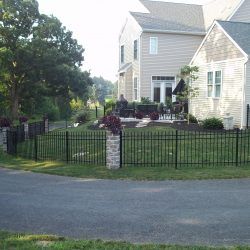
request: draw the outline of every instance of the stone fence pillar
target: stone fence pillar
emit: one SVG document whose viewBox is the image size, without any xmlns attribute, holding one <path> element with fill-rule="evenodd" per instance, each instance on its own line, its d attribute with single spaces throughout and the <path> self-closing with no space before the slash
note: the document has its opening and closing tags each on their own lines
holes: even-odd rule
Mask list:
<svg viewBox="0 0 250 250">
<path fill-rule="evenodd" d="M 46 133 L 50 132 L 49 131 L 49 122 L 48 118 L 44 118 L 45 134 Z"/>
<path fill-rule="evenodd" d="M 7 152 L 7 131 L 11 128 L 7 127 L 2 127 L 1 129 L 0 127 L 1 131 L 1 138 L 0 138 L 2 142 L 3 151 L 6 152 Z"/>
<path fill-rule="evenodd" d="M 29 139 L 29 127 L 28 122 L 24 122 L 26 123 L 23 123 L 24 129 L 25 140 Z"/>
<path fill-rule="evenodd" d="M 107 139 L 106 146 L 107 158 L 106 156 L 107 161 L 106 165 L 108 169 L 119 169 L 120 167 L 120 135 L 114 135 L 110 132 L 108 130 L 107 135 Z"/>
</svg>

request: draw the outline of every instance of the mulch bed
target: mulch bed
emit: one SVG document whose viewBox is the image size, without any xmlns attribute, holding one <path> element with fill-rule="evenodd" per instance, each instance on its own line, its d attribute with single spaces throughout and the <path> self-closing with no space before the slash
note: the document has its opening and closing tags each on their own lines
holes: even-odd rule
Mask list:
<svg viewBox="0 0 250 250">
<path fill-rule="evenodd" d="M 191 123 L 192 124 L 187 124 L 187 122 L 183 121 L 184 122 L 165 123 L 161 123 L 151 122 L 146 126 L 149 127 L 157 127 L 161 126 L 162 127 L 170 127 L 174 129 L 184 131 L 203 132 L 217 132 L 221 133 L 226 131 L 222 129 L 212 130 L 204 129 L 204 128 L 197 124 Z M 124 122 L 121 124 L 125 126 L 125 128 L 135 128 L 138 123 L 139 122 Z M 105 130 L 100 128 L 99 127 L 100 123 L 97 123 L 99 124 L 89 126 L 89 129 L 94 130 Z"/>
</svg>

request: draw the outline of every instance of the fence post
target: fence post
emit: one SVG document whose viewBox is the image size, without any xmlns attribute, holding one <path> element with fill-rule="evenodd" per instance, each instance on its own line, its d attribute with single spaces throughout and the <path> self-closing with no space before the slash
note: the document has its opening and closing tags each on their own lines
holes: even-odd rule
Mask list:
<svg viewBox="0 0 250 250">
<path fill-rule="evenodd" d="M 249 116 L 250 106 L 248 103 L 247 105 L 247 121 L 246 126 L 247 130 L 249 127 Z"/>
<path fill-rule="evenodd" d="M 175 139 L 176 143 L 175 152 L 176 150 L 175 155 L 175 169 L 179 168 L 178 167 L 178 130 L 176 130 L 176 132 Z"/>
<path fill-rule="evenodd" d="M 66 161 L 68 164 L 69 160 L 69 133 L 70 132 L 66 131 Z"/>
<path fill-rule="evenodd" d="M 238 161 L 239 151 L 239 130 L 237 127 L 236 132 L 236 166 L 238 166 L 239 160 Z"/>
<path fill-rule="evenodd" d="M 38 159 L 38 145 L 37 136 L 35 133 L 35 161 L 39 160 Z"/>
<path fill-rule="evenodd" d="M 97 106 L 95 106 L 96 118 L 98 118 L 98 110 Z"/>
<path fill-rule="evenodd" d="M 122 158 L 122 131 L 120 131 L 120 168 L 122 168 L 122 163 L 123 165 Z"/>
</svg>

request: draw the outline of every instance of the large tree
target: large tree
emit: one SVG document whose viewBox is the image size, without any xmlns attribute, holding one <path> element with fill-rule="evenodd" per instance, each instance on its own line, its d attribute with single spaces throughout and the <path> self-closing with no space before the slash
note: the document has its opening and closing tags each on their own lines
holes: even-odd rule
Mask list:
<svg viewBox="0 0 250 250">
<path fill-rule="evenodd" d="M 92 84 L 88 71 L 83 73 L 80 69 L 83 59 L 83 54 L 84 50 L 72 36 L 72 32 L 66 30 L 59 20 L 52 16 L 40 15 L 38 8 L 38 4 L 36 0 L 0 0 L 0 83 L 5 91 L 10 107 L 12 118 L 17 118 L 20 103 L 26 102 L 39 95 L 59 97 L 67 102 L 70 98 L 69 93 L 72 92 L 79 96 L 84 96 L 87 91 L 87 86 Z"/>
</svg>

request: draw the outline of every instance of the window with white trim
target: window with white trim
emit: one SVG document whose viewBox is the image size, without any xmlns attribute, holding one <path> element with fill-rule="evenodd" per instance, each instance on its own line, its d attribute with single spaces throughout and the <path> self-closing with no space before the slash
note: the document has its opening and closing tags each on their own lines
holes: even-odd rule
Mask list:
<svg viewBox="0 0 250 250">
<path fill-rule="evenodd" d="M 134 82 L 133 86 L 134 94 L 134 99 L 135 101 L 138 100 L 138 78 L 136 77 L 134 77 Z"/>
<path fill-rule="evenodd" d="M 158 37 L 150 37 L 150 49 L 149 53 L 152 54 L 158 54 Z"/>
<path fill-rule="evenodd" d="M 209 97 L 216 98 L 220 98 L 221 94 L 222 76 L 222 71 L 220 70 L 218 71 L 211 71 L 207 73 L 207 96 Z"/>
</svg>

